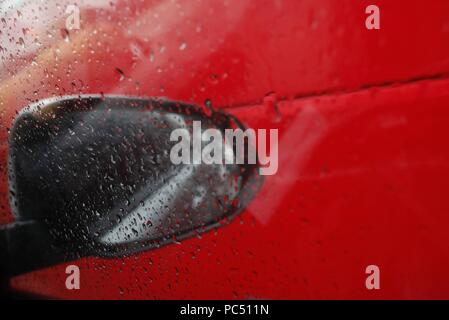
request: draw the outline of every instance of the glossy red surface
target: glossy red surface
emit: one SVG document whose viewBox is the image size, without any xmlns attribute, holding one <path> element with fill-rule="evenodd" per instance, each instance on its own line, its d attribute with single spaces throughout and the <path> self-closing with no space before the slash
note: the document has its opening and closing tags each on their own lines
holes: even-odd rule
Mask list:
<svg viewBox="0 0 449 320">
<path fill-rule="evenodd" d="M 68 298 L 302 298 L 449 298 L 449 201 L 449 79 L 449 3 L 445 1 L 375 1 L 381 11 L 381 30 L 370 31 L 365 28 L 365 9 L 372 1 L 229 1 L 146 1 L 137 4 L 119 1 L 96 6 L 81 5 L 81 30 L 70 31 L 68 39 L 64 39 L 65 6 L 39 6 L 31 3 L 7 11 L 1 32 L 0 68 L 1 146 L 0 163 L 2 168 L 1 199 L 5 214 L 0 215 L 3 224 L 14 220 L 9 212 L 6 168 L 7 130 L 16 112 L 32 101 L 56 95 L 100 92 L 165 97 L 202 104 L 208 98 L 216 108 L 227 108 L 250 128 L 279 128 L 279 169 L 276 175 L 266 177 L 262 190 L 243 214 L 230 224 L 196 238 L 124 259 L 109 260 L 90 258 L 74 262 L 81 267 L 81 290 L 72 292 L 65 288 L 65 264 L 13 278 L 14 288 L 50 296 Z M 365 289 L 365 267 L 371 264 L 379 265 L 381 272 L 381 290 Z"/>
</svg>

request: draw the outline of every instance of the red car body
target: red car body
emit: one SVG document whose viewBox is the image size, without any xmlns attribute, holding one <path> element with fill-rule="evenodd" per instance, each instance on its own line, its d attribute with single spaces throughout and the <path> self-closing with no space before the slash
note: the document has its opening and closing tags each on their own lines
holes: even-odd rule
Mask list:
<svg viewBox="0 0 449 320">
<path fill-rule="evenodd" d="M 66 263 L 26 274 L 10 279 L 14 289 L 51 297 L 81 299 L 408 299 L 449 299 L 449 40 L 449 1 L 439 0 L 406 2 L 380 0 L 260 1 L 238 0 L 210 1 L 119 1 L 80 1 L 80 30 L 65 30 L 67 3 L 2 3 L 0 14 L 0 130 L 1 205 L 0 222 L 4 224 L 14 221 L 8 202 L 8 178 L 7 174 L 8 130 L 17 112 L 34 101 L 54 96 L 95 93 L 166 97 L 202 105 L 208 99 L 214 108 L 224 108 L 252 129 L 279 129 L 279 164 L 277 174 L 266 177 L 262 188 L 245 211 L 231 223 L 213 231 L 155 250 L 117 259 L 86 258 L 70 263 L 80 266 L 81 290 L 66 290 Z M 380 30 L 369 30 L 365 27 L 366 7 L 371 4 L 380 7 Z M 366 267 L 373 264 L 380 267 L 380 290 L 369 290 L 365 287 Z"/>
</svg>

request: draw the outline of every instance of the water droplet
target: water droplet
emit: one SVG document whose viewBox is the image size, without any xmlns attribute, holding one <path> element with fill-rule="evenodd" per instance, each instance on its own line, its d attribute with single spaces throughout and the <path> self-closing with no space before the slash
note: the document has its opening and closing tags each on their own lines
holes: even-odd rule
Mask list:
<svg viewBox="0 0 449 320">
<path fill-rule="evenodd" d="M 63 38 L 65 42 L 69 42 L 70 40 L 69 35 L 69 31 L 65 28 L 61 28 L 60 32 L 62 37 Z"/>
<path fill-rule="evenodd" d="M 119 80 L 122 81 L 123 81 L 125 77 L 124 73 L 121 69 L 117 67 L 116 69 L 115 69 L 117 73 L 118 73 L 120 77 Z"/>
<path fill-rule="evenodd" d="M 19 44 L 23 47 L 25 47 L 25 43 L 23 38 L 21 37 L 20 36 L 18 40 L 18 44 Z"/>
<path fill-rule="evenodd" d="M 204 107 L 203 109 L 206 115 L 209 116 L 211 115 L 213 111 L 212 104 L 211 100 L 210 99 L 206 99 L 204 103 Z"/>
<path fill-rule="evenodd" d="M 281 119 L 281 114 L 278 108 L 277 95 L 273 92 L 268 93 L 263 99 L 263 104 L 267 113 L 269 114 L 272 119 L 273 117 L 274 122 L 278 123 Z"/>
</svg>

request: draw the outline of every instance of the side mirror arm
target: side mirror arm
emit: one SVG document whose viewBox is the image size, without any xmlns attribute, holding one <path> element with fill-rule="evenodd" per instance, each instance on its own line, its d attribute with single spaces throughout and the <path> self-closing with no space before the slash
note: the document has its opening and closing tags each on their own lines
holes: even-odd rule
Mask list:
<svg viewBox="0 0 449 320">
<path fill-rule="evenodd" d="M 63 253 L 59 251 L 51 245 L 50 236 L 46 228 L 34 221 L 19 221 L 0 227 L 0 282 L 4 282 L 9 278 L 21 274 L 63 262 L 70 257 L 64 257 Z M 5 286 L 5 283 L 2 283 L 1 285 Z"/>
</svg>

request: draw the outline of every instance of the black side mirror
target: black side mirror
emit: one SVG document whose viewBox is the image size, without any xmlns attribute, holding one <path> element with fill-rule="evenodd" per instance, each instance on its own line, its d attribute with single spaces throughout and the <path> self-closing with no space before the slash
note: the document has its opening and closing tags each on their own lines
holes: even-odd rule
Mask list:
<svg viewBox="0 0 449 320">
<path fill-rule="evenodd" d="M 203 129 L 216 128 L 223 132 L 225 128 L 244 128 L 238 120 L 222 112 L 207 113 L 197 106 L 164 100 L 120 97 L 82 96 L 43 101 L 27 108 L 16 118 L 10 133 L 9 165 L 10 201 L 16 222 L 0 230 L 0 253 L 5 272 L 10 276 L 58 263 L 88 256 L 117 257 L 159 247 L 220 225 L 221 220 L 234 217 L 245 207 L 257 191 L 262 180 L 257 171 L 257 164 L 173 164 L 170 160 L 170 150 L 176 142 L 170 141 L 170 133 L 177 128 L 191 129 L 192 121 L 201 121 Z"/>
</svg>

